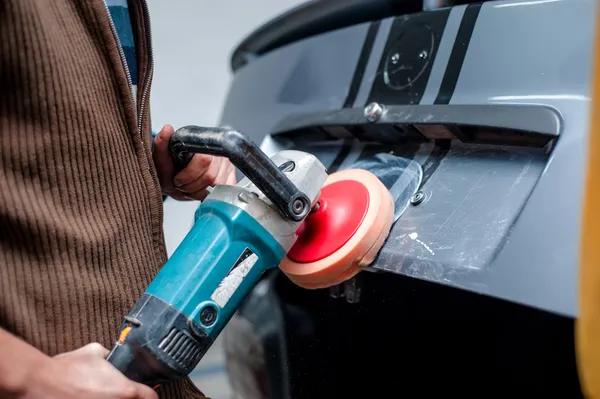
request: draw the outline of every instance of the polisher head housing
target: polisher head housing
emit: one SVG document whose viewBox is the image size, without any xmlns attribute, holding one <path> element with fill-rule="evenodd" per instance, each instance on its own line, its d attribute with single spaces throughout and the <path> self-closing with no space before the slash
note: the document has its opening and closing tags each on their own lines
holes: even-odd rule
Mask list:
<svg viewBox="0 0 600 399">
<path fill-rule="evenodd" d="M 298 238 L 279 268 L 297 285 L 311 289 L 324 288 L 336 285 L 354 276 L 363 268 L 373 262 L 389 234 L 394 218 L 394 202 L 392 196 L 382 182 L 373 173 L 360 169 L 348 169 L 329 175 L 322 189 L 317 205 L 298 230 Z"/>
</svg>

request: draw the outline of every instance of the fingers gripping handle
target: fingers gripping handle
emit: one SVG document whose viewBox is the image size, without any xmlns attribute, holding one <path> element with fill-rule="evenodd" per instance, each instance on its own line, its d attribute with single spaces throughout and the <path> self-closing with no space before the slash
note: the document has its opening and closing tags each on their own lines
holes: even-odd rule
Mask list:
<svg viewBox="0 0 600 399">
<path fill-rule="evenodd" d="M 135 355 L 129 346 L 124 347 L 117 345 L 111 351 L 107 357 L 106 360 L 110 363 L 127 377 L 139 383 L 139 378 L 138 371 L 134 369 L 136 364 L 135 359 Z"/>
<path fill-rule="evenodd" d="M 144 384 L 149 386 L 153 386 L 157 384 L 156 375 L 162 375 L 151 367 L 149 362 L 141 361 L 139 354 L 135 353 L 134 349 L 128 345 L 116 345 L 108 355 L 106 360 L 122 373 L 126 377 L 132 381 Z"/>
<path fill-rule="evenodd" d="M 173 162 L 175 169 L 176 173 L 177 173 L 184 169 L 189 163 L 192 160 L 194 153 L 186 151 L 182 143 L 174 143 L 172 138 L 169 143 L 169 147 L 173 158 Z"/>
<path fill-rule="evenodd" d="M 176 167 L 185 167 L 195 153 L 209 154 L 229 158 L 234 165 L 251 180 L 280 211 L 283 215 L 292 220 L 299 221 L 303 219 L 310 210 L 310 201 L 306 195 L 300 191 L 260 148 L 242 134 L 234 130 L 222 128 L 208 128 L 197 126 L 186 126 L 177 130 L 171 139 L 169 145 Z"/>
</svg>

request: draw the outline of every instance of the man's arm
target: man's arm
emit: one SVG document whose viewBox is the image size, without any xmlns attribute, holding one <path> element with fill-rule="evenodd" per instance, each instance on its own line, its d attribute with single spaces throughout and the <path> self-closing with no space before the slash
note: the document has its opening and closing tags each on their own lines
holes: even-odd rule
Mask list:
<svg viewBox="0 0 600 399">
<path fill-rule="evenodd" d="M 49 357 L 30 345 L 6 331 L 0 328 L 0 397 L 10 399 L 73 399 L 77 398 L 96 399 L 158 399 L 157 394 L 148 387 L 129 380 L 105 360 L 109 351 L 99 344 L 90 344 L 78 350 L 54 357 Z"/>
<path fill-rule="evenodd" d="M 25 394 L 30 372 L 51 359 L 35 348 L 2 329 L 0 329 L 0 397 L 5 398 L 20 398 Z"/>
</svg>

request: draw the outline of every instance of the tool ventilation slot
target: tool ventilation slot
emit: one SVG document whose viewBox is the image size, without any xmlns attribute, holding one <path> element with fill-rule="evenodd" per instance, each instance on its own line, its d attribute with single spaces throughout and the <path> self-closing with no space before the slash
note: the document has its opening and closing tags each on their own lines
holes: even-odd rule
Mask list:
<svg viewBox="0 0 600 399">
<path fill-rule="evenodd" d="M 193 368 L 195 365 L 195 360 L 200 353 L 202 348 L 201 347 L 196 340 L 184 332 L 176 328 L 172 328 L 166 336 L 161 341 L 158 346 L 166 355 L 173 359 L 185 368 Z"/>
</svg>

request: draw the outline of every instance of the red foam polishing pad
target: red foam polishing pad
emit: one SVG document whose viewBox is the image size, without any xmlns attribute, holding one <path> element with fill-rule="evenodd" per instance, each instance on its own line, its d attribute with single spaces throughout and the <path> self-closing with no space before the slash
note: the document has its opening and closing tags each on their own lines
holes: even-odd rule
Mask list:
<svg viewBox="0 0 600 399">
<path fill-rule="evenodd" d="M 298 230 L 298 239 L 279 268 L 297 285 L 307 288 L 324 288 L 338 284 L 353 277 L 364 267 L 373 262 L 389 233 L 393 222 L 394 214 L 394 202 L 392 196 L 380 180 L 370 172 L 359 169 L 348 169 L 330 175 L 321 191 L 317 205 Z"/>
</svg>

